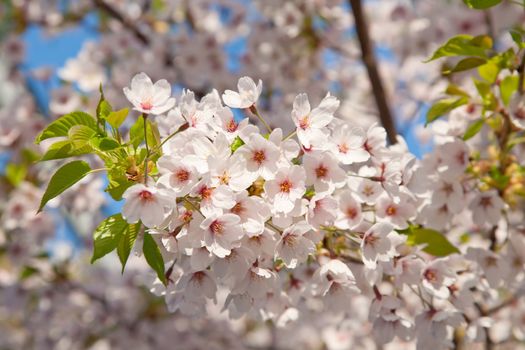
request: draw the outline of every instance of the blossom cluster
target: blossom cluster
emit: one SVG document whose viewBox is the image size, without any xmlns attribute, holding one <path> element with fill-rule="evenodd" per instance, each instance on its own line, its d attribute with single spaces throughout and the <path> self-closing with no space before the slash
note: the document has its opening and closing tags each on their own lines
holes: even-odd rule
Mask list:
<svg viewBox="0 0 525 350">
<path fill-rule="evenodd" d="M 500 239 L 513 242 L 505 246 L 503 254 L 495 254 L 474 237 L 451 236 L 452 244 L 438 230 L 464 233 L 497 227 L 506 206 L 496 191 L 479 191 L 477 181 L 466 175 L 470 152 L 467 143 L 455 136 L 445 136 L 433 152 L 420 161 L 408 152 L 401 137 L 397 145 L 387 146 L 385 129 L 374 125 L 366 130 L 334 117 L 340 101 L 328 94 L 312 108 L 307 94 L 300 94 L 295 98 L 290 116 L 296 129 L 286 137 L 279 128 L 260 131 L 259 126 L 236 120 L 232 107 L 256 116 L 266 125 L 256 106 L 263 85 L 245 76 L 239 80 L 238 91 L 212 92 L 197 101 L 192 91 L 185 90 L 172 110 L 169 95 L 142 73 L 133 78 L 131 92 L 125 90 L 135 108 L 144 113 L 144 105 L 156 100 L 148 109 L 159 113 L 143 114 L 142 118 L 156 118 L 166 139 L 155 170 L 141 183 L 126 189 L 122 215 L 130 223 L 142 222 L 159 243 L 168 269 L 166 287 L 157 279 L 152 285 L 152 292 L 165 297 L 169 310 L 202 316 L 208 300 L 216 301 L 217 290 L 225 289 L 228 293 L 223 307 L 232 319 L 248 314 L 285 326 L 299 319 L 302 313 L 320 308 L 336 314 L 352 315 L 355 302 L 365 295 L 370 307 L 368 319 L 373 325 L 374 340 L 379 344 L 416 339 L 419 348 L 452 346 L 451 329 L 477 317 L 478 321 L 469 323 L 467 334 L 473 342 L 484 338 L 490 323 L 475 308 L 479 294 L 495 303 L 499 298 L 493 294 L 499 287 L 510 286 L 509 292 L 523 293 L 523 258 L 519 253 L 525 242 L 524 237 L 509 226 Z"/>
</svg>

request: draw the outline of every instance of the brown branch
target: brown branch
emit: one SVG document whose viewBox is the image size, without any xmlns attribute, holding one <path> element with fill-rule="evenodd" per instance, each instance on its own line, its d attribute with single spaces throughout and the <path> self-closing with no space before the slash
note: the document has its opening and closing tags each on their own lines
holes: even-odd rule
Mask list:
<svg viewBox="0 0 525 350">
<path fill-rule="evenodd" d="M 142 32 L 132 21 L 122 15 L 122 14 L 109 4 L 102 0 L 93 0 L 96 7 L 102 10 L 112 17 L 119 21 L 123 26 L 132 32 L 139 41 L 146 45 L 150 45 L 150 40 L 147 35 Z"/>
<path fill-rule="evenodd" d="M 366 68 L 378 110 L 381 123 L 386 130 L 388 139 L 391 144 L 395 144 L 397 142 L 396 137 L 397 134 L 390 109 L 383 86 L 382 80 L 377 67 L 377 64 L 373 50 L 373 43 L 370 38 L 368 31 L 368 26 L 362 6 L 361 0 L 348 0 L 352 10 L 355 21 L 355 25 L 358 38 L 361 49 L 362 56 L 362 60 Z"/>
</svg>

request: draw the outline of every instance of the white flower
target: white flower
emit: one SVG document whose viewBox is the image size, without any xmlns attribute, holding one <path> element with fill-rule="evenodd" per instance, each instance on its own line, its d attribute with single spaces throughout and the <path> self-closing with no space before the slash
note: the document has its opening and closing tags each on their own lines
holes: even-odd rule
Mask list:
<svg viewBox="0 0 525 350">
<path fill-rule="evenodd" d="M 220 214 L 214 213 L 214 214 L 204 219 L 199 227 L 204 230 L 204 243 L 207 249 L 218 257 L 223 258 L 231 253 L 231 249 L 234 247 L 234 243 L 238 241 L 244 234 L 242 230 L 240 230 L 238 226 L 240 219 L 236 214 Z"/>
<path fill-rule="evenodd" d="M 175 195 L 182 197 L 188 194 L 191 190 L 193 186 L 197 183 L 198 177 L 197 171 L 187 159 L 170 156 L 162 156 L 158 161 L 159 172 L 162 176 L 157 181 L 173 191 Z"/>
<path fill-rule="evenodd" d="M 247 171 L 250 173 L 250 178 L 253 181 L 260 176 L 266 180 L 270 180 L 274 178 L 278 168 L 278 163 L 280 156 L 280 151 L 278 147 L 258 134 L 254 134 L 248 139 L 247 143 L 238 149 L 235 153 L 236 156 L 242 157 L 245 162 Z"/>
<path fill-rule="evenodd" d="M 340 188 L 345 184 L 346 180 L 345 172 L 339 167 L 337 162 L 329 152 L 313 152 L 306 154 L 303 158 L 303 165 L 306 171 L 306 184 L 314 186 L 316 192 L 325 192 L 332 193 L 336 188 Z"/>
<path fill-rule="evenodd" d="M 257 86 L 251 78 L 246 76 L 240 78 L 237 86 L 239 92 L 228 90 L 225 91 L 222 96 L 224 103 L 228 106 L 234 108 L 248 108 L 254 105 L 257 101 L 262 91 L 262 82 L 263 81 L 259 80 Z"/>
<path fill-rule="evenodd" d="M 425 290 L 435 297 L 442 299 L 446 299 L 450 296 L 450 291 L 448 287 L 452 285 L 456 281 L 456 276 L 452 270 L 448 267 L 449 261 L 445 258 L 432 261 L 422 272 L 422 285 Z"/>
<path fill-rule="evenodd" d="M 392 243 L 389 236 L 393 231 L 393 228 L 391 224 L 384 222 L 375 224 L 367 230 L 363 237 L 361 244 L 362 258 L 365 266 L 371 269 L 375 269 L 377 265 L 377 261 L 388 261 L 391 256 Z"/>
<path fill-rule="evenodd" d="M 294 209 L 296 200 L 302 197 L 306 190 L 305 181 L 306 176 L 303 168 L 296 165 L 285 168 L 281 168 L 276 174 L 274 179 L 265 182 L 264 187 L 265 193 L 273 202 L 274 211 L 288 213 Z"/>
<path fill-rule="evenodd" d="M 327 136 L 327 131 L 325 128 L 332 120 L 335 112 L 339 106 L 340 102 L 335 97 L 328 94 L 325 97 L 317 107 L 311 110 L 307 95 L 303 93 L 296 96 L 293 106 L 292 115 L 292 119 L 296 125 L 298 139 L 305 148 L 310 148 L 312 143 L 324 142 Z"/>
<path fill-rule="evenodd" d="M 504 206 L 504 203 L 495 190 L 491 190 L 485 192 L 479 193 L 472 201 L 469 206 L 472 211 L 473 220 L 477 225 L 481 225 L 484 223 L 488 223 L 492 225 L 496 225 L 501 217 L 501 212 Z"/>
<path fill-rule="evenodd" d="M 129 101 L 134 105 L 134 109 L 140 112 L 147 114 L 159 115 L 164 113 L 174 107 L 175 103 L 175 99 L 171 97 L 171 85 L 164 79 L 158 81 L 154 84 L 148 76 L 144 73 L 139 73 L 132 78 L 131 85 L 131 89 L 127 87 L 124 87 L 123 91 Z"/>
<path fill-rule="evenodd" d="M 155 187 L 147 187 L 142 184 L 136 184 L 125 191 L 122 197 L 126 200 L 122 210 L 122 217 L 129 223 L 135 223 L 141 220 L 144 225 L 149 228 L 160 225 L 164 221 L 165 215 L 165 208 L 172 208 L 175 204 L 175 199 L 167 194 L 164 190 L 158 189 Z"/>
<path fill-rule="evenodd" d="M 313 228 L 304 221 L 292 226 L 283 231 L 281 238 L 277 244 L 276 251 L 276 257 L 281 258 L 286 266 L 290 268 L 295 268 L 298 263 L 305 262 L 309 254 L 313 254 L 315 251 L 315 244 L 309 239 L 303 236 Z"/>
<path fill-rule="evenodd" d="M 320 194 L 315 194 L 310 201 L 306 217 L 308 223 L 314 227 L 318 228 L 323 225 L 330 226 L 334 221 L 336 217 L 337 213 L 337 202 L 334 198 L 327 194 L 322 193 Z"/>
<path fill-rule="evenodd" d="M 348 266 L 338 260 L 332 259 L 316 270 L 313 277 L 313 281 L 312 290 L 313 294 L 323 297 L 323 301 L 328 308 L 333 311 L 339 312 L 347 310 L 349 306 L 351 298 L 359 292 L 359 290 L 356 286 L 355 278 Z"/>
<path fill-rule="evenodd" d="M 411 197 L 403 193 L 399 193 L 399 198 L 394 199 L 386 194 L 380 197 L 376 206 L 376 215 L 379 221 L 385 221 L 391 223 L 396 229 L 403 229 L 408 227 L 408 221 L 416 215 L 416 208 Z"/>
<path fill-rule="evenodd" d="M 369 159 L 370 155 L 363 147 L 365 136 L 365 132 L 360 128 L 355 127 L 353 128 L 346 124 L 343 125 L 334 129 L 332 136 L 332 142 L 333 140 L 332 152 L 342 164 L 350 164 L 363 162 Z"/>
<path fill-rule="evenodd" d="M 354 198 L 350 190 L 346 190 L 341 193 L 338 201 L 338 205 L 337 218 L 334 224 L 337 227 L 343 229 L 353 229 L 360 225 L 363 219 L 361 206 Z"/>
</svg>

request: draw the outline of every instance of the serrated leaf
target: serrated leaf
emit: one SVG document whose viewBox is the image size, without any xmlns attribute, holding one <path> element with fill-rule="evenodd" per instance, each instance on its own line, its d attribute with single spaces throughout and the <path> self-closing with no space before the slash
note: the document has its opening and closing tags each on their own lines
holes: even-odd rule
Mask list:
<svg viewBox="0 0 525 350">
<path fill-rule="evenodd" d="M 67 137 L 70 129 L 74 126 L 79 125 L 83 125 L 88 127 L 94 130 L 97 128 L 96 124 L 96 120 L 90 115 L 86 113 L 82 112 L 72 112 L 61 117 L 49 124 L 36 138 L 36 142 L 37 144 L 46 139 L 57 137 Z"/>
<path fill-rule="evenodd" d="M 123 273 L 128 259 L 136 240 L 136 238 L 140 229 L 140 223 L 136 223 L 138 224 L 133 224 L 129 225 L 129 229 L 125 231 L 124 235 L 121 238 L 118 244 L 117 249 L 117 253 L 122 266 L 121 272 Z"/>
<path fill-rule="evenodd" d="M 487 43 L 483 43 L 480 38 L 475 38 L 470 35 L 461 34 L 463 35 L 458 35 L 450 39 L 444 44 L 436 50 L 432 56 L 425 62 L 428 62 L 442 57 L 461 56 L 472 56 L 486 58 L 486 47 L 478 45 L 486 45 Z M 476 40 L 473 42 L 471 41 Z"/>
<path fill-rule="evenodd" d="M 39 213 L 48 201 L 54 198 L 76 183 L 87 175 L 91 169 L 87 162 L 78 160 L 66 164 L 57 170 L 51 178 L 49 183 L 43 196 L 38 211 Z"/>
<path fill-rule="evenodd" d="M 71 141 L 66 140 L 56 142 L 50 146 L 46 152 L 40 160 L 43 161 L 59 159 L 67 158 L 91 153 L 92 149 L 89 145 L 79 148 L 75 148 Z"/>
<path fill-rule="evenodd" d="M 68 137 L 72 144 L 74 148 L 81 148 L 89 144 L 91 138 L 96 135 L 96 131 L 91 128 L 84 125 L 76 125 L 71 127 L 68 133 Z"/>
<path fill-rule="evenodd" d="M 463 0 L 464 3 L 469 7 L 473 9 L 486 9 L 497 5 L 501 3 L 502 0 Z"/>
<path fill-rule="evenodd" d="M 475 136 L 482 128 L 484 124 L 484 119 L 480 119 L 470 124 L 465 133 L 463 137 L 464 142 L 465 141 Z"/>
<path fill-rule="evenodd" d="M 415 246 L 418 245 L 426 245 L 423 249 L 426 253 L 439 257 L 447 256 L 454 253 L 460 253 L 459 249 L 449 242 L 447 238 L 439 232 L 431 229 L 423 228 L 414 228 L 408 235 L 407 244 Z"/>
<path fill-rule="evenodd" d="M 516 75 L 512 75 L 514 76 L 508 76 L 504 78 L 501 82 L 499 86 L 500 88 L 500 95 L 503 102 L 505 106 L 508 106 L 513 93 L 518 89 L 519 79 L 520 78 Z"/>
<path fill-rule="evenodd" d="M 96 148 L 102 151 L 108 151 L 113 150 L 120 147 L 121 146 L 115 139 L 108 137 L 104 137 L 100 138 L 97 138 L 91 139 L 91 144 Z"/>
<path fill-rule="evenodd" d="M 130 224 L 125 221 L 120 213 L 109 217 L 100 223 L 93 235 L 94 243 L 94 248 L 91 263 L 92 263 L 116 249 L 122 265 L 122 271 L 123 271 L 141 224 Z"/>
<path fill-rule="evenodd" d="M 158 278 L 166 285 L 167 281 L 166 282 L 164 261 L 156 242 L 149 233 L 144 233 L 143 253 L 147 262 L 153 269 L 157 274 Z"/>
<path fill-rule="evenodd" d="M 429 110 L 427 114 L 426 120 L 426 124 L 430 123 L 442 116 L 448 113 L 454 109 L 468 103 L 468 98 L 464 97 L 460 97 L 458 98 L 449 98 L 441 100 L 435 103 Z"/>
<path fill-rule="evenodd" d="M 106 120 L 113 128 L 118 129 L 122 124 L 125 120 L 129 112 L 129 108 L 125 108 L 118 111 L 114 111 L 110 113 L 109 114 L 106 119 Z"/>
<path fill-rule="evenodd" d="M 486 59 L 478 57 L 468 57 L 466 58 L 461 60 L 451 69 L 444 71 L 445 74 L 455 73 L 464 71 L 472 69 L 480 66 L 486 63 L 487 61 Z"/>
</svg>

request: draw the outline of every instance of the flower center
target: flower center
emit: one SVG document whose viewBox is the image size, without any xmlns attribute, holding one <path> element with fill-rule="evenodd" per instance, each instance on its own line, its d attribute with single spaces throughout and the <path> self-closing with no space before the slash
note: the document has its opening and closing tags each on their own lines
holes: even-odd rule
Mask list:
<svg viewBox="0 0 525 350">
<path fill-rule="evenodd" d="M 210 199 L 213 192 L 213 189 L 209 187 L 205 186 L 204 187 L 203 186 L 199 192 L 199 193 L 204 201 L 205 200 Z"/>
<path fill-rule="evenodd" d="M 397 211 L 397 208 L 393 205 L 389 205 L 386 209 L 386 213 L 388 216 L 392 216 L 396 215 Z"/>
<path fill-rule="evenodd" d="M 144 190 L 139 193 L 139 197 L 144 201 L 152 201 L 154 197 L 153 195 L 150 191 Z"/>
<path fill-rule="evenodd" d="M 424 274 L 425 279 L 426 279 L 430 282 L 436 282 L 437 280 L 437 275 L 435 271 L 431 269 L 427 269 Z"/>
<path fill-rule="evenodd" d="M 315 171 L 317 178 L 323 178 L 327 175 L 328 171 L 328 169 L 322 164 L 315 169 Z"/>
<path fill-rule="evenodd" d="M 345 154 L 349 151 L 349 148 L 346 143 L 343 143 L 338 145 L 339 152 Z"/>
<path fill-rule="evenodd" d="M 289 180 L 285 180 L 280 183 L 280 191 L 284 193 L 289 193 L 292 187 L 292 184 Z"/>
<path fill-rule="evenodd" d="M 299 123 L 299 127 L 304 130 L 306 130 L 309 126 L 309 120 L 308 116 L 304 116 L 304 117 L 300 119 Z"/>
<path fill-rule="evenodd" d="M 243 207 L 241 202 L 237 202 L 231 210 L 232 213 L 239 215 L 246 209 Z"/>
<path fill-rule="evenodd" d="M 211 232 L 216 235 L 218 235 L 222 234 L 224 229 L 224 225 L 218 220 L 215 220 L 211 223 L 210 228 Z"/>
<path fill-rule="evenodd" d="M 153 105 L 150 100 L 145 100 L 147 101 L 142 102 L 140 105 L 142 109 L 147 110 L 151 110 L 153 107 Z"/>
<path fill-rule="evenodd" d="M 260 165 L 266 160 L 266 156 L 264 151 L 262 150 L 258 150 L 254 152 L 253 155 L 252 159 L 258 164 Z"/>
<path fill-rule="evenodd" d="M 237 129 L 238 125 L 233 118 L 232 118 L 227 125 L 226 129 L 227 129 L 228 132 L 235 132 Z"/>
<path fill-rule="evenodd" d="M 186 170 L 185 169 L 181 169 L 176 173 L 176 177 L 179 182 L 184 182 L 188 181 L 190 173 Z"/>
<path fill-rule="evenodd" d="M 355 219 L 356 215 L 357 217 L 357 212 L 356 208 L 352 207 L 351 207 L 347 209 L 346 212 L 347 217 L 351 219 Z"/>
</svg>

